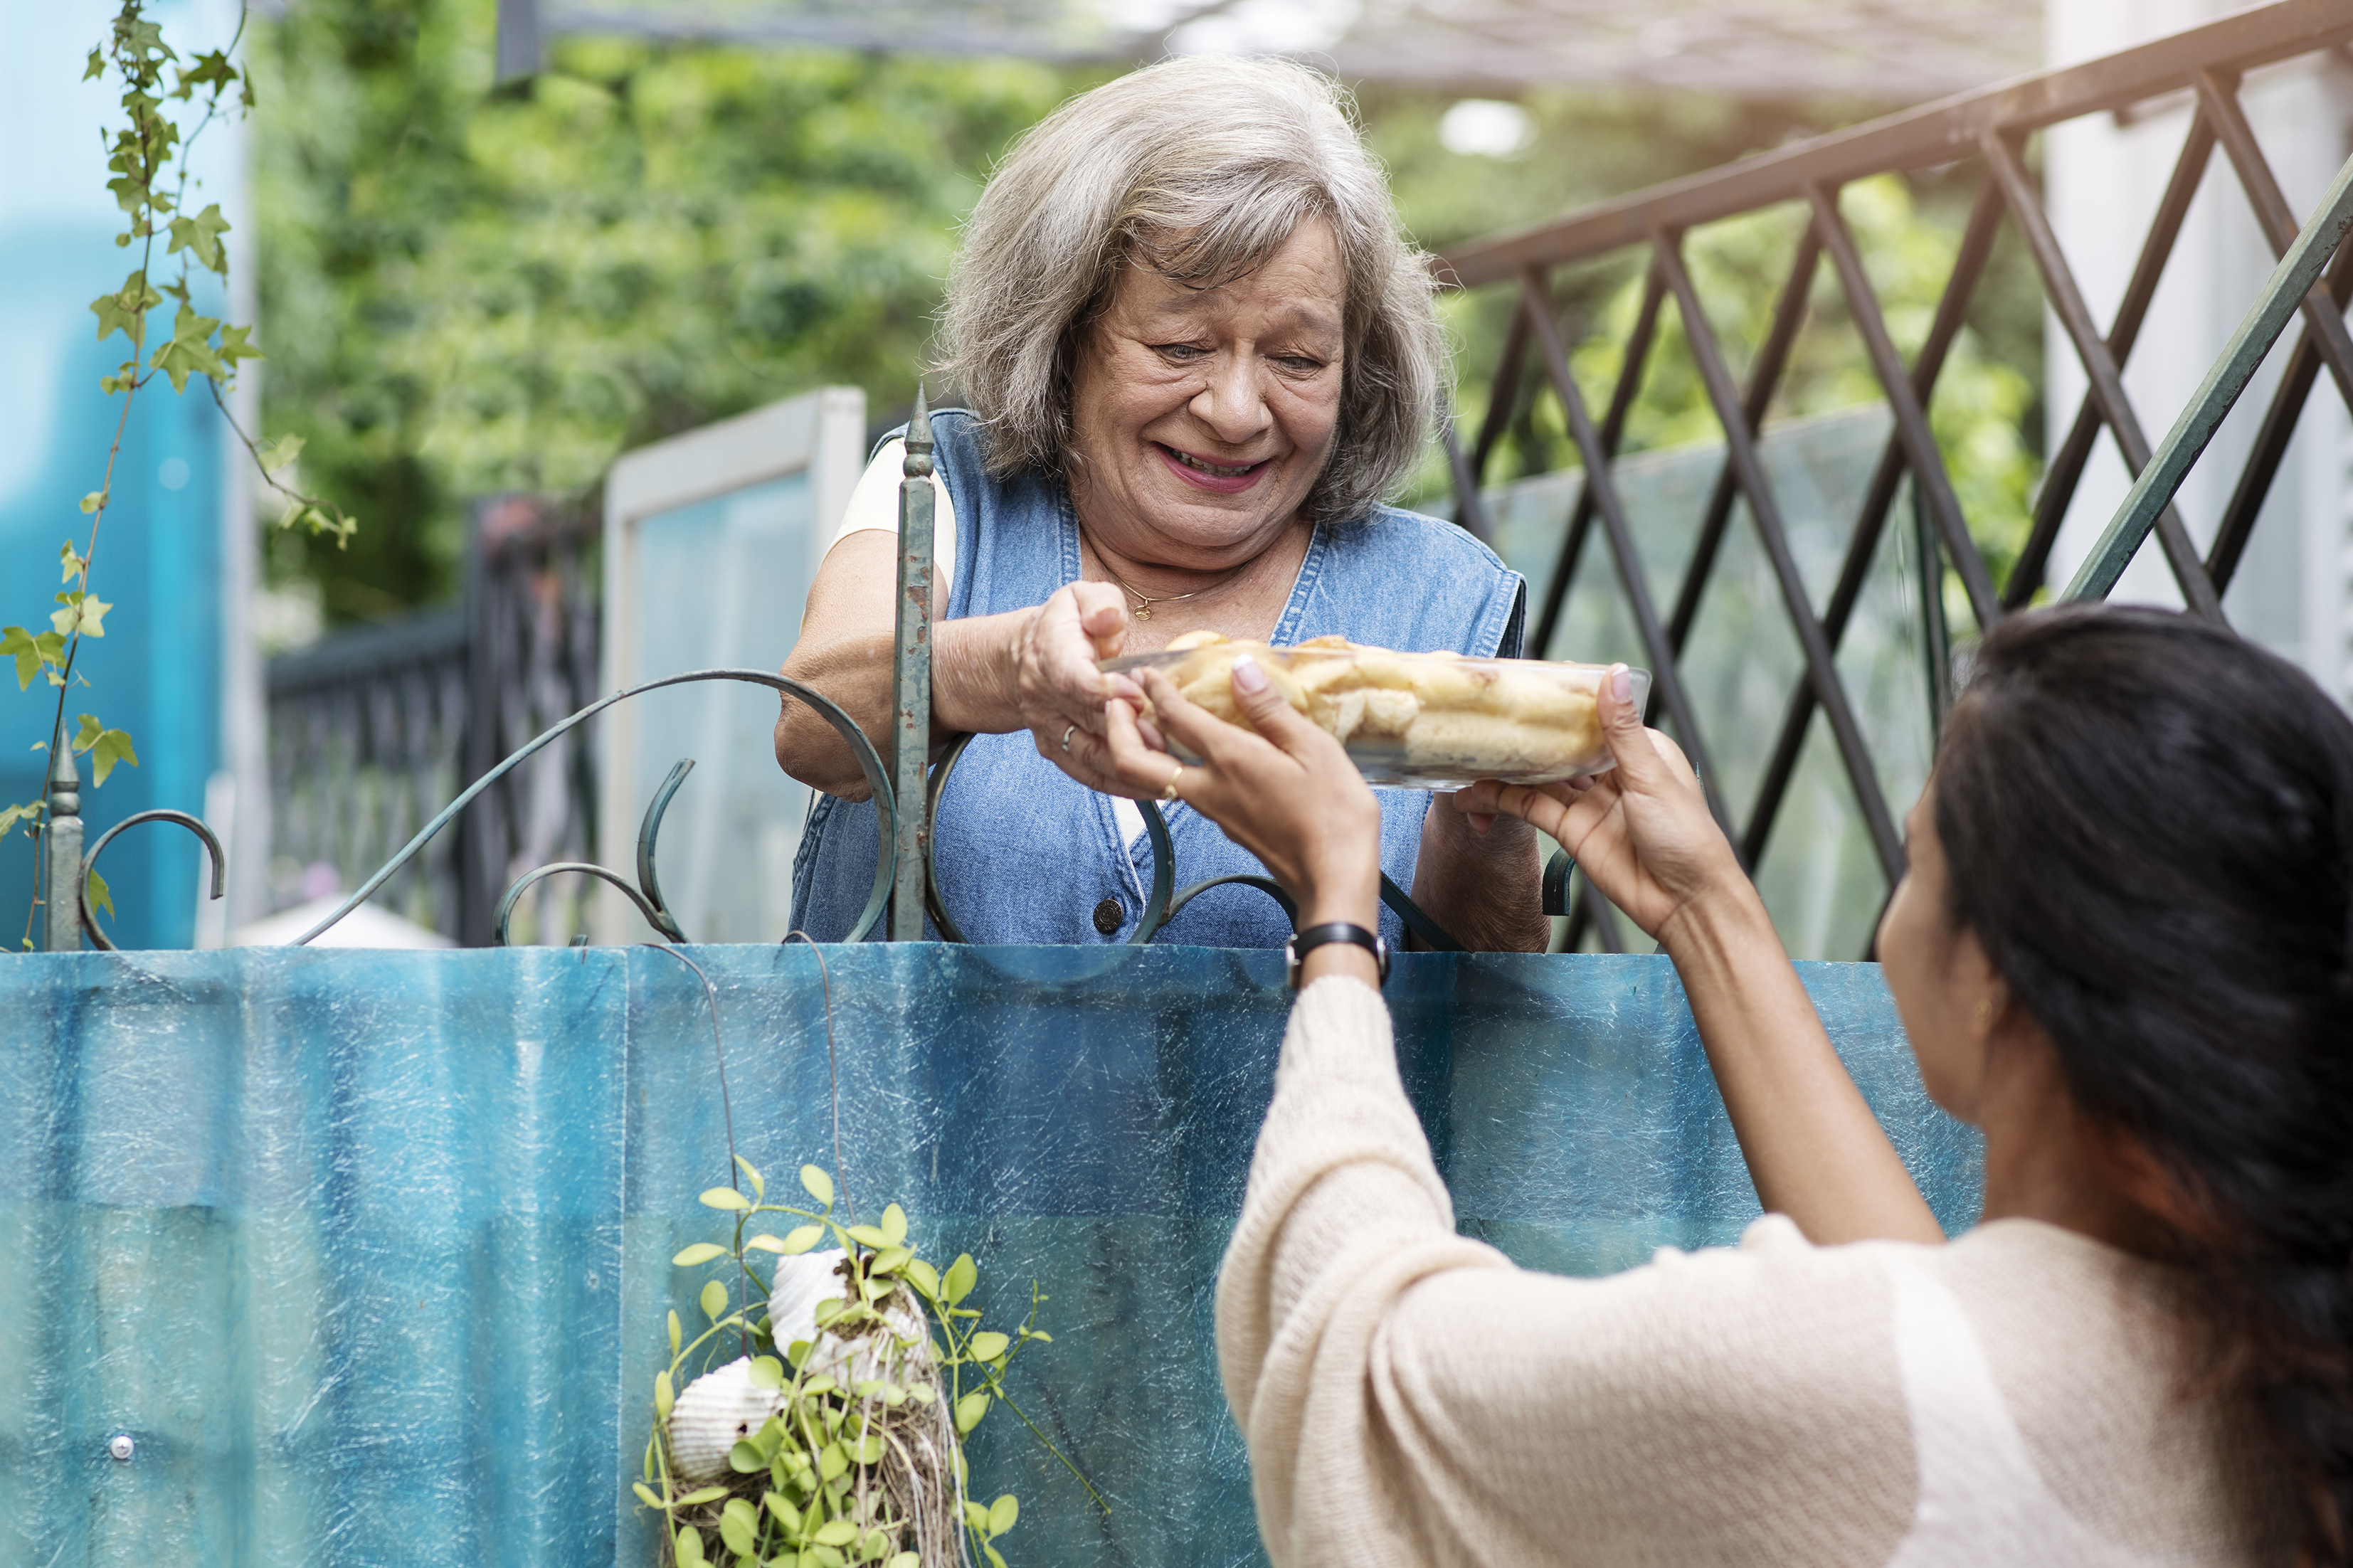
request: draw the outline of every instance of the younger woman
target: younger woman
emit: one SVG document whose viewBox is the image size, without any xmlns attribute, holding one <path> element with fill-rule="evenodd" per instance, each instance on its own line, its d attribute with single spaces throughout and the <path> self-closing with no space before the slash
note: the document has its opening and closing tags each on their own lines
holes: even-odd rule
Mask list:
<svg viewBox="0 0 2353 1568">
<path fill-rule="evenodd" d="M 1586 788 L 1479 786 L 1454 800 L 1474 829 L 1500 812 L 1549 832 L 1674 961 L 1767 1213 L 1735 1248 L 1678 1254 L 1604 1279 L 1535 1275 L 1454 1232 L 1450 1201 L 1399 1083 L 1374 956 L 1347 937 L 1312 947 L 1218 1300 L 1226 1391 L 1250 1446 L 1261 1532 L 1276 1564 L 1543 1563 L 2092 1564 L 2345 1563 L 2353 1479 L 2353 723 L 2294 668 L 2225 632 L 2160 612 L 2097 607 L 2019 616 L 1987 636 L 1908 830 L 1909 865 L 1879 933 L 1883 966 L 1932 1097 L 1986 1135 L 1984 1222 L 1947 1244 L 1842 1068 L 1680 753 L 1606 680 L 1602 713 L 1617 767 Z M 1121 703 L 1109 715 L 1122 778 L 1144 791 L 1168 785 L 1275 870 L 1314 926 L 1374 927 L 1377 813 L 1338 744 L 1287 709 L 1249 665 L 1235 691 L 1257 733 L 1220 723 L 1147 677 L 1162 727 L 1208 763 L 1180 768 Z"/>
</svg>

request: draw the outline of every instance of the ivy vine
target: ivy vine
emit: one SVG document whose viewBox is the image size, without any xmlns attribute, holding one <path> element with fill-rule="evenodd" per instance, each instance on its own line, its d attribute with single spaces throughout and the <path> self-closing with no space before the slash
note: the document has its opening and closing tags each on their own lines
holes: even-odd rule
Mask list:
<svg viewBox="0 0 2353 1568">
<path fill-rule="evenodd" d="M 268 485 L 288 503 L 279 523 L 347 541 L 357 521 L 280 479 L 301 448 L 300 437 L 257 442 L 236 419 L 226 401 L 241 363 L 264 357 L 251 340 L 252 328 L 201 314 L 194 299 L 195 268 L 229 278 L 228 222 L 216 202 L 189 212 L 189 151 L 210 125 L 254 106 L 251 80 L 232 58 L 244 32 L 244 16 L 227 46 L 184 60 L 146 14 L 149 0 L 124 0 L 103 41 L 90 51 L 82 79 L 119 80 L 124 121 L 110 132 L 108 186 L 127 221 L 115 244 L 137 250 L 137 261 L 120 287 L 90 301 L 100 343 L 121 334 L 129 355 L 100 382 L 100 392 L 121 404 L 99 486 L 80 499 L 89 533 L 79 544 L 69 536 L 59 551 L 60 584 L 46 631 L 17 625 L 0 626 L 0 657 L 13 660 L 21 693 L 41 679 L 56 695 L 48 745 L 63 743 L 90 761 L 93 785 L 102 785 L 118 764 L 139 764 L 132 735 L 87 712 L 69 733 L 65 723 L 69 692 L 91 684 L 75 667 L 84 638 L 103 638 L 110 605 L 92 591 L 92 571 L 130 416 L 137 396 L 160 375 L 178 395 L 199 377 Z M 0 837 L 20 828 L 37 842 L 47 828 L 46 799 L 0 807 Z M 85 893 L 93 905 L 113 914 L 110 890 L 93 871 Z M 33 916 L 55 889 L 44 889 L 37 854 L 36 889 L 23 945 L 30 949 Z M 167 300 L 174 305 L 168 334 L 150 323 Z M 194 126 L 183 132 L 178 116 L 201 110 Z M 160 239 L 166 247 L 159 264 L 153 247 Z"/>
</svg>

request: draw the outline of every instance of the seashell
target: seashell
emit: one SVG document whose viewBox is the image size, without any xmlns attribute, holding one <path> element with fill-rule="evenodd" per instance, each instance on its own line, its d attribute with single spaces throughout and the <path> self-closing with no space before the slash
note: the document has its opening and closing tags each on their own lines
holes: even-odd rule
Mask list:
<svg viewBox="0 0 2353 1568">
<path fill-rule="evenodd" d="M 818 1332 L 814 1314 L 819 1301 L 844 1297 L 846 1287 L 836 1270 L 846 1256 L 839 1248 L 833 1248 L 779 1258 L 771 1285 L 767 1309 L 773 1339 L 780 1353 L 797 1341 L 815 1342 Z"/>
<path fill-rule="evenodd" d="M 836 1270 L 845 1255 L 837 1248 L 780 1258 L 771 1288 L 769 1316 L 774 1341 L 780 1354 L 797 1340 L 813 1346 L 805 1372 L 830 1375 L 848 1386 L 877 1377 L 902 1382 L 930 1364 L 928 1327 L 920 1305 L 903 1289 L 883 1307 L 883 1321 L 899 1342 L 887 1342 L 879 1335 L 865 1332 L 845 1341 L 818 1331 L 814 1313 L 820 1301 L 842 1299 L 846 1287 Z"/>
<path fill-rule="evenodd" d="M 728 1454 L 735 1443 L 748 1438 L 783 1407 L 783 1397 L 780 1392 L 761 1388 L 752 1381 L 749 1358 L 739 1358 L 696 1379 L 677 1395 L 668 1426 L 670 1458 L 677 1476 L 691 1482 L 718 1479 L 728 1473 Z"/>
</svg>

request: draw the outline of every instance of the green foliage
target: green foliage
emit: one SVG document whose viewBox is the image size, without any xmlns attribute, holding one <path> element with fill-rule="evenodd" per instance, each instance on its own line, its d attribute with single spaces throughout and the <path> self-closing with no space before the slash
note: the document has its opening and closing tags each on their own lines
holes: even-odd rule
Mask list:
<svg viewBox="0 0 2353 1568">
<path fill-rule="evenodd" d="M 149 0 L 124 0 L 103 42 L 89 53 L 82 80 L 117 78 L 123 121 L 108 139 L 109 185 L 127 220 L 115 243 L 139 258 L 119 288 L 90 301 L 99 342 L 120 334 L 131 355 L 99 382 L 102 395 L 123 400 L 101 485 L 83 498 L 79 510 L 90 520 L 89 542 L 79 549 L 69 539 L 58 556 L 68 590 L 55 594 L 50 631 L 37 634 L 21 626 L 0 626 L 0 656 L 13 659 L 22 692 L 39 676 L 57 692 L 53 733 L 62 732 L 66 693 L 82 639 L 102 637 L 109 605 L 89 591 L 91 568 L 135 395 L 160 374 L 181 395 L 200 375 L 230 426 L 251 451 L 256 447 L 221 401 L 241 361 L 262 357 L 250 342 L 250 330 L 199 314 L 191 302 L 191 266 L 227 279 L 229 223 L 216 203 L 188 215 L 188 149 L 215 120 L 253 105 L 252 87 L 223 50 L 207 52 L 185 66 L 144 12 Z M 95 784 L 103 784 L 118 763 L 138 763 L 130 735 L 85 714 L 72 748 L 91 757 Z M 343 539 L 356 524 L 335 509 L 278 483 L 265 465 L 265 480 L 293 502 L 287 518 Z M 170 335 L 148 352 L 149 315 L 168 299 L 177 301 Z M 37 803 L 0 813 L 0 835 L 24 821 L 37 830 L 47 817 Z M 152 274 L 158 235 L 167 241 L 164 260 L 181 257 L 177 276 L 164 280 Z M 185 131 L 168 108 L 174 100 L 202 110 L 194 126 Z M 92 874 L 90 899 L 113 913 L 107 885 Z"/>
<path fill-rule="evenodd" d="M 370 506 L 370 536 L 345 557 L 306 541 L 301 561 L 273 556 L 272 571 L 315 575 L 339 619 L 430 599 L 453 590 L 466 498 L 509 489 L 585 492 L 621 450 L 829 382 L 864 385 L 878 413 L 909 397 L 960 220 L 1004 146 L 1083 79 L 1040 65 L 574 37 L 556 42 L 548 75 L 492 91 L 493 12 L 459 0 L 314 0 L 258 26 L 248 63 L 263 86 L 256 138 L 263 315 L 269 324 L 269 425 L 303 434 L 305 477 L 323 492 Z"/>
<path fill-rule="evenodd" d="M 688 1342 L 675 1310 L 667 1319 L 670 1362 L 654 1380 L 654 1427 L 633 1494 L 643 1506 L 660 1510 L 677 1564 L 707 1562 L 710 1531 L 734 1562 L 819 1568 L 880 1562 L 887 1568 L 923 1568 L 908 1527 L 881 1479 L 881 1469 L 907 1428 L 944 1401 L 956 1438 L 952 1458 L 963 1527 L 972 1547 L 995 1568 L 1005 1568 L 995 1542 L 1018 1525 L 1019 1502 L 1008 1493 L 986 1505 L 962 1496 L 966 1476 L 961 1441 L 1000 1402 L 1104 1505 L 1089 1482 L 1009 1396 L 1003 1379 L 1020 1350 L 1051 1337 L 1034 1324 L 1046 1298 L 1032 1283 L 1029 1314 L 1012 1333 L 980 1329 L 981 1310 L 963 1305 L 978 1280 L 969 1254 L 939 1271 L 907 1245 L 908 1215 L 890 1204 L 874 1225 L 855 1225 L 835 1218 L 833 1178 L 815 1164 L 800 1167 L 799 1184 L 820 1208 L 766 1204 L 762 1173 L 737 1158 L 753 1196 L 730 1187 L 703 1192 L 702 1205 L 734 1215 L 729 1243 L 694 1242 L 674 1255 L 676 1268 L 721 1267 L 696 1296 L 708 1328 Z M 675 1474 L 667 1432 L 670 1412 L 698 1355 L 706 1367 L 732 1337 L 744 1348 L 754 1384 L 781 1394 L 779 1412 L 728 1454 L 735 1482 L 689 1488 Z M 777 1346 L 765 1309 L 770 1287 L 750 1268 L 752 1252 L 801 1253 L 828 1236 L 844 1253 L 841 1295 L 817 1305 L 818 1339 Z M 814 1353 L 826 1342 L 894 1345 L 893 1373 L 845 1385 L 812 1364 L 862 1368 L 867 1363 Z M 765 1214 L 790 1215 L 809 1222 L 792 1230 L 794 1244 L 746 1230 Z M 930 1325 L 905 1338 L 911 1302 L 914 1321 Z"/>
<path fill-rule="evenodd" d="M 102 784 L 117 762 L 138 765 L 131 737 L 122 730 L 106 728 L 96 716 L 86 713 L 79 715 L 80 728 L 72 744 L 75 752 L 89 755 L 93 764 L 96 783 Z"/>
</svg>

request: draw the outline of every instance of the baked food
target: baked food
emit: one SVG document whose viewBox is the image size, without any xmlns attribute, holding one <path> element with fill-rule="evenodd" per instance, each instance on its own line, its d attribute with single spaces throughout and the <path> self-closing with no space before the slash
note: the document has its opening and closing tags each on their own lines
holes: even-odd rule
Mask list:
<svg viewBox="0 0 2353 1568">
<path fill-rule="evenodd" d="M 1160 654 L 1108 661 L 1106 669 L 1158 667 L 1187 699 L 1227 722 L 1245 723 L 1232 699 L 1229 672 L 1242 655 L 1256 658 L 1287 702 L 1342 742 L 1369 780 L 1425 787 L 1450 786 L 1489 777 L 1517 783 L 1553 782 L 1601 771 L 1611 765 L 1599 727 L 1596 699 L 1603 667 L 1528 660 L 1469 658 L 1449 652 L 1409 654 L 1355 644 L 1337 637 L 1318 637 L 1288 648 L 1230 639 L 1205 630 L 1180 637 Z"/>
</svg>

